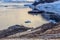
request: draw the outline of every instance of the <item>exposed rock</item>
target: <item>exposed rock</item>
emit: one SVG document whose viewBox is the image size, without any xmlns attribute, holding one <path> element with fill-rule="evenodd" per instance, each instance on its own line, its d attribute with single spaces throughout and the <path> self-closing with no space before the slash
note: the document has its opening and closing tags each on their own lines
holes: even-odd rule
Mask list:
<svg viewBox="0 0 60 40">
<path fill-rule="evenodd" d="M 39 38 L 41 34 L 42 34 L 46 31 L 50 29 L 55 28 L 55 26 L 59 25 L 60 24 L 56 24 L 48 23 L 49 24 L 45 24 L 41 26 L 34 29 L 31 29 L 31 31 L 26 31 L 21 33 L 17 33 L 10 36 L 7 37 L 9 38 Z"/>
<path fill-rule="evenodd" d="M 17 25 L 13 25 L 15 26 L 11 26 L 7 29 L 3 30 L 0 31 L 0 38 L 2 38 L 15 34 L 21 32 L 28 31 L 26 30 L 31 29 L 23 26 Z"/>
<path fill-rule="evenodd" d="M 45 34 L 55 34 L 60 33 L 60 25 L 56 26 L 53 28 L 46 31 Z"/>
<path fill-rule="evenodd" d="M 48 23 L 38 27 L 34 29 L 26 28 L 26 27 L 22 26 L 21 27 L 19 25 L 12 26 L 8 28 L 8 29 L 0 32 L 0 38 L 60 38 L 60 23 L 53 24 L 53 23 Z M 31 31 L 27 31 L 27 30 L 31 30 Z M 17 28 L 15 26 L 17 26 Z M 11 30 L 12 28 L 13 30 Z M 15 27 L 15 28 L 14 28 Z M 16 28 L 16 29 L 15 29 Z M 22 28 L 22 29 L 21 29 Z M 20 31 L 19 30 L 20 30 Z M 59 35 L 59 36 L 58 36 Z"/>
<path fill-rule="evenodd" d="M 29 33 L 30 34 L 23 35 L 19 37 L 24 37 L 24 38 L 60 38 L 60 23 L 54 24 L 54 25 L 53 24 L 45 24 L 45 25 L 43 25 L 41 27 L 36 28 L 36 29 L 32 30 L 36 32 L 33 32 L 31 31 L 32 33 Z M 38 29 L 40 29 L 39 31 Z M 37 30 L 37 31 L 34 30 Z M 56 28 L 58 28 L 56 29 Z M 41 29 L 40 28 L 41 28 Z M 59 35 L 59 36 L 58 36 Z"/>
</svg>

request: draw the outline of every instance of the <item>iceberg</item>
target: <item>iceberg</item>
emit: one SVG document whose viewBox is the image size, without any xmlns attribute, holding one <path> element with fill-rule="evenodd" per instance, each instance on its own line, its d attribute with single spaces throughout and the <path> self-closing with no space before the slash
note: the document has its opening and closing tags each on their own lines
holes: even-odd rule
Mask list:
<svg viewBox="0 0 60 40">
<path fill-rule="evenodd" d="M 54 14 L 60 15 L 60 1 L 56 1 L 56 2 L 51 3 L 39 4 L 36 6 L 36 10 L 37 9 L 40 11 L 51 12 L 56 13 Z"/>
<path fill-rule="evenodd" d="M 60 22 L 60 1 L 54 1 L 56 2 L 46 3 L 40 3 L 35 6 L 33 4 L 31 8 L 34 10 L 28 12 L 29 14 L 41 14 L 43 18 L 50 22 L 54 23 L 59 22 Z M 35 9 L 39 11 L 41 13 L 36 12 L 38 13 L 36 13 Z M 33 8 L 33 6 L 34 6 L 34 7 Z M 32 12 L 33 12 L 34 13 L 32 13 Z"/>
</svg>

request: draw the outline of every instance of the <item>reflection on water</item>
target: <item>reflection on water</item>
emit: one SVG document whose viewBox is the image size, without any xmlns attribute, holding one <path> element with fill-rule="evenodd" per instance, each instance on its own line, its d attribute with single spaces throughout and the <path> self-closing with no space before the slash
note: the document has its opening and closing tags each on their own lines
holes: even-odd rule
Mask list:
<svg viewBox="0 0 60 40">
<path fill-rule="evenodd" d="M 35 16 L 28 14 L 28 11 L 32 10 L 28 8 L 15 9 L 2 8 L 0 8 L 0 28 L 1 26 L 0 30 L 8 28 L 8 27 L 16 24 L 21 25 L 23 25 L 27 27 L 34 27 L 34 28 L 46 23 L 48 22 L 42 18 L 41 15 L 36 15 L 38 16 L 34 15 Z M 28 21 L 29 19 L 30 23 L 25 23 L 25 21 Z"/>
</svg>

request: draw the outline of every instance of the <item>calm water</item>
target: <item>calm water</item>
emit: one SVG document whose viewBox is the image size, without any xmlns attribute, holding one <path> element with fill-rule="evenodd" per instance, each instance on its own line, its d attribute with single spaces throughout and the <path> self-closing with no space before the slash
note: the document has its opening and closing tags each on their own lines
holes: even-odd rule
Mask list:
<svg viewBox="0 0 60 40">
<path fill-rule="evenodd" d="M 38 16 L 34 15 L 35 16 L 28 14 L 28 11 L 32 10 L 29 8 L 17 8 L 19 9 L 15 8 L 11 8 L 7 7 L 9 8 L 2 7 L 1 9 L 0 7 L 0 30 L 8 28 L 10 26 L 18 24 L 19 25 L 23 25 L 27 27 L 31 27 L 35 28 L 42 25 L 46 23 L 49 23 L 40 16 L 42 15 L 36 15 Z M 28 20 L 32 23 L 25 23 L 25 21 L 29 21 Z"/>
</svg>

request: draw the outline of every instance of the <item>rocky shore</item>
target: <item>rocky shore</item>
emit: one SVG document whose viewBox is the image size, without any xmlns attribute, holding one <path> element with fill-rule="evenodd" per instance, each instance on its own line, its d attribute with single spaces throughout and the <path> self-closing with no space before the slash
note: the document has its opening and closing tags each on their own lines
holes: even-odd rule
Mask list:
<svg viewBox="0 0 60 40">
<path fill-rule="evenodd" d="M 51 38 L 49 39 L 54 38 L 55 39 L 56 38 L 60 38 L 60 23 L 53 24 L 51 23 L 46 23 L 48 24 L 43 24 L 43 25 L 36 28 L 28 28 L 23 26 L 17 25 L 12 26 L 7 29 L 3 30 L 0 31 L 0 38 L 43 38 L 41 39 L 47 38 Z"/>
</svg>

